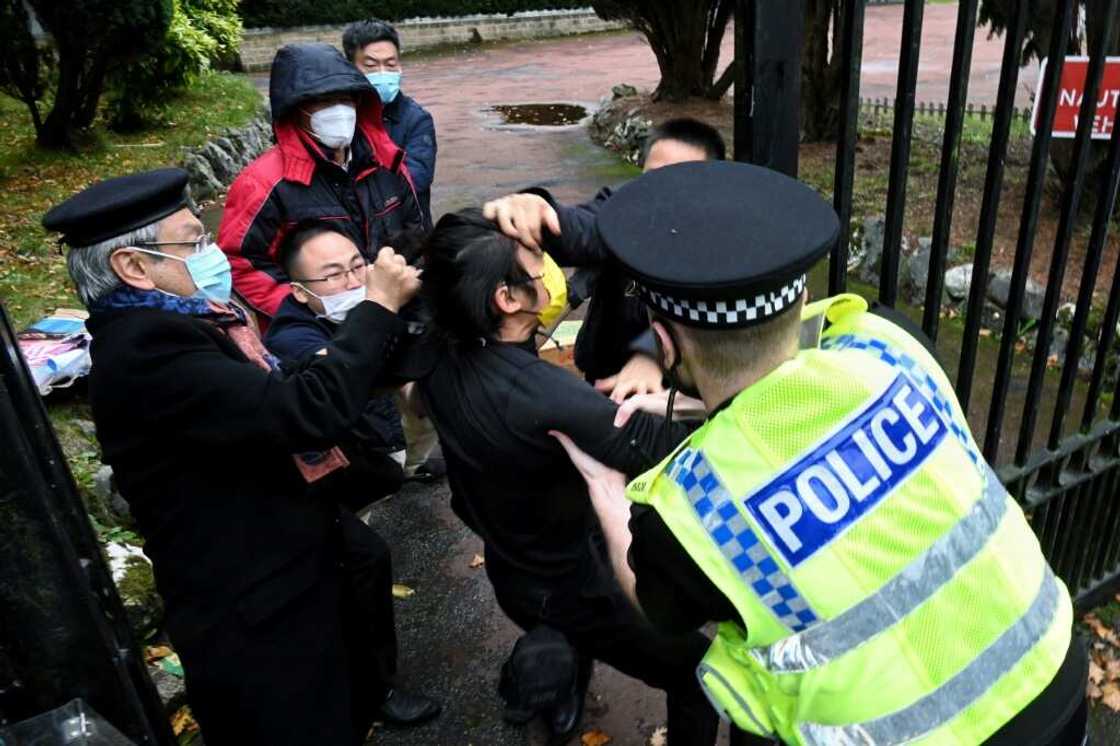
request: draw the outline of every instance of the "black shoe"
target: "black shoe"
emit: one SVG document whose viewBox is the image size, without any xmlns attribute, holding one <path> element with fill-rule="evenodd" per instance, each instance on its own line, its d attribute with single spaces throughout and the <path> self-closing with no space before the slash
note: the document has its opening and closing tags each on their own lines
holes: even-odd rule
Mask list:
<svg viewBox="0 0 1120 746">
<path fill-rule="evenodd" d="M 553 708 L 548 719 L 550 730 L 549 746 L 559 746 L 566 743 L 573 737 L 580 727 L 584 710 L 585 692 L 578 689 Z"/>
<path fill-rule="evenodd" d="M 434 482 L 446 475 L 446 465 L 442 458 L 432 457 L 419 465 L 413 473 L 405 478 L 405 482 L 416 482 L 426 484 Z"/>
<path fill-rule="evenodd" d="M 422 695 L 411 693 L 398 689 L 392 689 L 378 710 L 378 718 L 388 724 L 399 726 L 413 726 L 429 720 L 440 714 L 442 707 L 437 701 Z"/>
</svg>

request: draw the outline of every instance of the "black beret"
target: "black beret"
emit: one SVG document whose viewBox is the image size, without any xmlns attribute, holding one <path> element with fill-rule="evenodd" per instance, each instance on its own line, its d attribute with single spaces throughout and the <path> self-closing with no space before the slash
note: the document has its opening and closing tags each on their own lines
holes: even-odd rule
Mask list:
<svg viewBox="0 0 1120 746">
<path fill-rule="evenodd" d="M 73 247 L 85 247 L 151 224 L 187 206 L 187 172 L 178 168 L 166 168 L 111 179 L 95 183 L 48 211 L 41 221 L 47 230 L 61 233 L 63 242 Z"/>
<path fill-rule="evenodd" d="M 839 222 L 830 205 L 810 187 L 780 173 L 750 164 L 722 161 L 680 163 L 650 171 L 618 190 L 605 204 L 598 217 L 599 230 L 609 249 L 636 283 L 642 299 L 658 313 L 691 326 L 714 328 L 737 328 L 761 323 L 789 308 L 804 291 L 806 271 L 829 251 L 838 237 Z"/>
</svg>

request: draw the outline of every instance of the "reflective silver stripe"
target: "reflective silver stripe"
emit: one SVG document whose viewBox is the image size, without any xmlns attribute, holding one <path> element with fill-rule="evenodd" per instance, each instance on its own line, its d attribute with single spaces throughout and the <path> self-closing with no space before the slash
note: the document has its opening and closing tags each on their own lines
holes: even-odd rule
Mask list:
<svg viewBox="0 0 1120 746">
<path fill-rule="evenodd" d="M 755 725 L 758 733 L 768 736 L 774 735 L 769 729 L 765 728 L 755 715 L 746 701 L 740 697 L 736 690 L 718 670 L 702 661 L 697 667 L 696 673 L 702 690 L 720 717 L 727 722 L 733 722 L 724 705 L 713 692 L 709 690 L 704 679 L 704 674 L 709 674 L 723 685 L 725 691 L 729 693 L 736 703 L 748 716 Z"/>
<path fill-rule="evenodd" d="M 823 665 L 853 650 L 897 623 L 930 598 L 982 550 L 998 527 L 1006 511 L 1008 496 L 998 477 L 986 466 L 984 493 L 968 513 L 925 551 L 875 593 L 836 617 L 765 647 L 752 650 L 751 654 L 770 671 L 777 673 L 804 672 Z"/>
<path fill-rule="evenodd" d="M 799 729 L 808 746 L 824 745 L 835 746 L 879 746 L 904 744 L 927 734 L 950 721 L 978 700 L 1036 645 L 1051 626 L 1061 599 L 1060 587 L 1052 571 L 1047 566 L 1038 592 L 1030 607 L 1016 622 L 958 673 L 934 691 L 901 710 L 867 722 L 843 726 L 804 723 Z"/>
</svg>

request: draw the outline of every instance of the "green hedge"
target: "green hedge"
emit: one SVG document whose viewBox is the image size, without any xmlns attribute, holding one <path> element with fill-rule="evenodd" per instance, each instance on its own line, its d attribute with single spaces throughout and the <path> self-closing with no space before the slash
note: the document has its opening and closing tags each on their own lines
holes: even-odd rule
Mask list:
<svg viewBox="0 0 1120 746">
<path fill-rule="evenodd" d="M 372 17 L 393 21 L 417 17 L 459 16 L 486 13 L 510 14 L 521 11 L 576 8 L 590 6 L 589 0 L 241 0 L 240 11 L 246 28 L 272 27 L 285 27 L 349 22 L 355 20 Z"/>
</svg>

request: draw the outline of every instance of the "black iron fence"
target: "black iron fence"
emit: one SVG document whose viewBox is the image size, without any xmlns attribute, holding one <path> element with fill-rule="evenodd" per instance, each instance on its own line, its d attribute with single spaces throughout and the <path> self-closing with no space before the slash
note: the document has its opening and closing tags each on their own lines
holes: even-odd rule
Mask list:
<svg viewBox="0 0 1120 746">
<path fill-rule="evenodd" d="M 985 455 L 1026 510 L 1046 554 L 1082 606 L 1092 605 L 1120 582 L 1120 389 L 1105 391 L 1106 369 L 1118 361 L 1112 351 L 1120 308 L 1120 266 L 1116 267 L 1088 381 L 1079 380 L 1078 369 L 1120 176 L 1120 126 L 1114 129 L 1097 193 L 1091 233 L 1085 245 L 1081 280 L 1064 361 L 1055 384 L 1048 362 L 1078 212 L 1086 184 L 1094 113 L 1105 62 L 1105 49 L 1092 49 L 1070 167 L 1060 182 L 1057 231 L 1051 249 L 1048 280 L 1033 350 L 1026 361 L 1016 349 L 1028 276 L 1034 254 L 1044 190 L 1049 188 L 1050 128 L 1041 126 L 1032 143 L 999 351 L 992 364 L 978 365 L 978 349 L 1012 123 L 1026 114 L 1015 106 L 1021 50 L 1031 3 L 1012 3 L 1012 16 L 1004 35 L 1004 52 L 996 103 L 991 111 L 992 133 L 977 230 L 971 282 L 955 386 Z M 900 32 L 902 40 L 896 96 L 892 102 L 860 102 L 859 90 L 864 4 L 847 3 L 842 21 L 842 101 L 834 183 L 834 204 L 844 226 L 850 223 L 860 106 L 878 106 L 894 115 L 879 299 L 890 306 L 897 303 L 910 144 L 916 110 L 915 98 L 924 0 L 906 0 Z M 927 285 L 922 320 L 923 329 L 934 339 L 939 336 L 944 275 L 954 212 L 962 130 L 966 116 L 978 113 L 967 104 L 970 62 L 976 26 L 978 0 L 960 0 L 948 98 L 936 106 L 944 124 Z M 1041 122 L 1052 122 L 1057 104 L 1060 78 L 1075 15 L 1075 0 L 1057 1 L 1046 70 L 1037 105 Z M 829 291 L 846 289 L 850 232 L 844 231 L 830 258 Z M 1110 39 L 1120 0 L 1108 0 L 1098 21 L 1102 39 Z M 996 460 L 1005 437 L 1014 439 L 1014 453 L 1002 463 Z M 1068 428 L 1076 388 L 1081 405 L 1080 420 Z M 992 386 L 989 402 L 973 400 L 979 384 Z M 1036 437 L 1041 421 L 1049 421 L 1049 432 L 1043 444 Z M 1016 362 L 1025 370 L 1025 383 L 1013 376 Z M 1004 434 L 1003 427 L 1017 420 L 1017 432 Z"/>
</svg>

